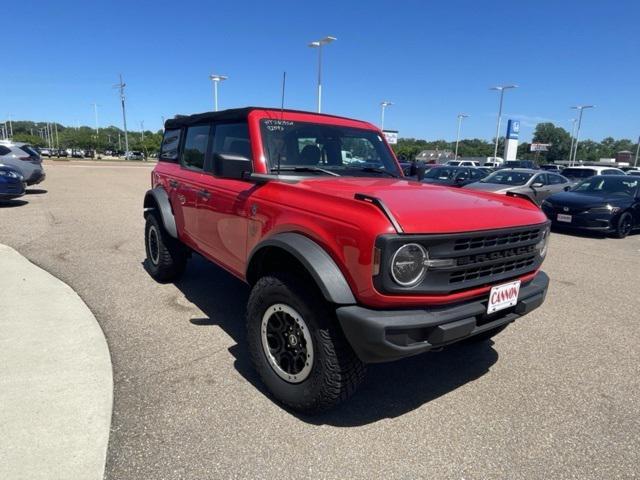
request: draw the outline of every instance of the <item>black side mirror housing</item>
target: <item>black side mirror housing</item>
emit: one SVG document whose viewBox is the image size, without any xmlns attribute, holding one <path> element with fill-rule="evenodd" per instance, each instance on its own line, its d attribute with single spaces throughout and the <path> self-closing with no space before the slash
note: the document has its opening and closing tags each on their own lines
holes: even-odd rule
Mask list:
<svg viewBox="0 0 640 480">
<path fill-rule="evenodd" d="M 416 162 L 415 169 L 416 167 L 416 174 L 418 182 L 423 180 L 425 176 L 426 170 L 425 166 L 423 162 Z"/>
<path fill-rule="evenodd" d="M 216 153 L 213 158 L 214 162 L 214 169 L 215 175 L 223 178 L 236 179 L 241 180 L 247 178 L 252 171 L 252 160 L 241 155 L 229 153 Z"/>
<path fill-rule="evenodd" d="M 571 186 L 565 186 L 564 189 L 564 191 L 569 191 L 571 190 Z"/>
</svg>

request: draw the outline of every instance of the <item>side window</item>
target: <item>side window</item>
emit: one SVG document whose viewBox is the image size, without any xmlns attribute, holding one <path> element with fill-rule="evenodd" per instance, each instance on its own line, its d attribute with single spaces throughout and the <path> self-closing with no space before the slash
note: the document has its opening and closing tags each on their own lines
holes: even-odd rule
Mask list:
<svg viewBox="0 0 640 480">
<path fill-rule="evenodd" d="M 11 151 L 9 148 L 8 148 L 4 146 L 0 145 L 0 155 L 6 155 L 12 152 Z"/>
<path fill-rule="evenodd" d="M 552 174 L 548 174 L 549 184 L 552 185 L 556 185 L 566 183 L 566 179 L 558 175 Z"/>
<path fill-rule="evenodd" d="M 165 130 L 161 146 L 161 152 L 159 158 L 160 161 L 177 162 L 178 158 L 180 137 L 181 129 L 174 129 L 170 130 Z"/>
<path fill-rule="evenodd" d="M 544 184 L 542 185 L 547 185 L 548 183 L 546 174 L 538 174 L 533 180 L 532 184 L 539 183 Z"/>
<path fill-rule="evenodd" d="M 248 125 L 245 123 L 235 123 L 231 124 L 219 124 L 215 126 L 214 142 L 213 147 L 213 153 L 224 153 L 240 155 L 250 159 L 252 158 L 251 147 L 249 138 Z"/>
<path fill-rule="evenodd" d="M 201 170 L 204 168 L 204 161 L 209 137 L 210 127 L 209 125 L 199 125 L 186 128 L 187 130 L 181 159 L 181 163 L 184 167 Z"/>
<path fill-rule="evenodd" d="M 483 177 L 483 171 L 476 169 L 472 169 L 471 172 L 471 179 L 479 179 Z"/>
<path fill-rule="evenodd" d="M 457 173 L 456 178 L 456 180 L 466 180 L 469 176 L 469 170 L 465 169 Z"/>
<path fill-rule="evenodd" d="M 617 170 L 609 169 L 602 171 L 602 175 L 618 175 L 619 173 Z"/>
</svg>

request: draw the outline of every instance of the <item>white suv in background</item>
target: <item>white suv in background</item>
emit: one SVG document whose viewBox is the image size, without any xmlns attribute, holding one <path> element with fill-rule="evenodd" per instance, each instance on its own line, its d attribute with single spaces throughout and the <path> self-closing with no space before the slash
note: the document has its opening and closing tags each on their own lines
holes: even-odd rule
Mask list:
<svg viewBox="0 0 640 480">
<path fill-rule="evenodd" d="M 4 141 L 0 141 L 0 163 L 11 167 L 19 171 L 23 176 L 27 185 L 32 185 L 40 183 L 45 179 L 45 173 L 42 164 L 41 156 L 29 145 L 21 142 Z"/>
</svg>

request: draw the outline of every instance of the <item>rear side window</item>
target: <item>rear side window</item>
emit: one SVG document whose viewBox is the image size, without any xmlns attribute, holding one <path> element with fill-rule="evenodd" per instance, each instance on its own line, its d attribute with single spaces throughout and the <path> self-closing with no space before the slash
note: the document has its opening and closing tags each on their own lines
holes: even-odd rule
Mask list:
<svg viewBox="0 0 640 480">
<path fill-rule="evenodd" d="M 165 131 L 161 147 L 161 152 L 159 158 L 160 161 L 177 162 L 178 158 L 178 152 L 179 146 L 181 129 L 174 129 Z"/>
<path fill-rule="evenodd" d="M 184 167 L 200 170 L 204 169 L 204 161 L 209 137 L 210 127 L 209 125 L 190 126 L 187 130 L 182 155 L 181 162 Z"/>
<path fill-rule="evenodd" d="M 10 153 L 11 151 L 10 149 L 4 146 L 0 145 L 0 155 L 6 155 Z"/>
<path fill-rule="evenodd" d="M 617 170 L 612 169 L 602 170 L 602 175 L 618 175 L 621 173 Z"/>
</svg>

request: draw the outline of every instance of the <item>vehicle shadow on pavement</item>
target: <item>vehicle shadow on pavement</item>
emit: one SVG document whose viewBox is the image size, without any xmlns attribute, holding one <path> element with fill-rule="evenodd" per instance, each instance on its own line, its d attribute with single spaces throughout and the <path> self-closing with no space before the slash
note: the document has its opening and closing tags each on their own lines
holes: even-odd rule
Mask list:
<svg viewBox="0 0 640 480">
<path fill-rule="evenodd" d="M 302 415 L 295 412 L 289 412 L 306 423 L 320 425 L 325 424 L 342 427 L 359 426 L 403 415 L 484 375 L 499 358 L 490 341 L 476 344 L 452 346 L 440 352 L 429 353 L 395 362 L 368 366 L 366 379 L 352 398 L 328 412 L 315 416 Z M 197 306 L 207 317 L 190 319 L 191 324 L 198 327 L 219 326 L 237 343 L 228 350 L 235 357 L 234 368 L 264 396 L 271 398 L 252 367 L 246 347 L 245 320 L 245 308 L 250 292 L 249 287 L 222 269 L 205 260 L 198 255 L 194 255 L 183 277 L 174 284 L 188 300 Z"/>
<path fill-rule="evenodd" d="M 44 194 L 48 193 L 48 191 L 44 189 L 40 189 L 34 188 L 36 189 L 26 189 L 26 191 L 25 191 L 27 195 L 38 194 Z"/>
<path fill-rule="evenodd" d="M 0 208 L 10 208 L 22 206 L 27 205 L 29 202 L 22 200 L 0 200 Z"/>
</svg>

